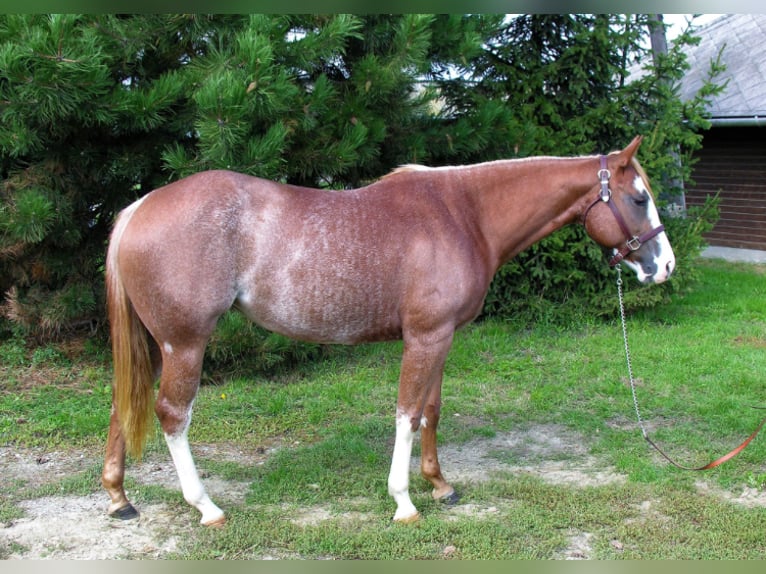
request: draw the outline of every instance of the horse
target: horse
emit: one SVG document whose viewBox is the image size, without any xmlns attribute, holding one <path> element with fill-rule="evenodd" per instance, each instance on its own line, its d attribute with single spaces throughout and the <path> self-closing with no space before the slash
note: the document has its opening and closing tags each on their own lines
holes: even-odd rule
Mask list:
<svg viewBox="0 0 766 574">
<path fill-rule="evenodd" d="M 409 464 L 415 434 L 421 432 L 421 474 L 433 485 L 433 499 L 455 503 L 457 495 L 442 473 L 436 450 L 443 370 L 455 330 L 477 318 L 495 271 L 521 251 L 565 225 L 580 222 L 592 240 L 615 253 L 611 264 L 624 261 L 642 283 L 662 283 L 673 273 L 675 257 L 659 217 L 647 177 L 635 156 L 642 139 L 639 135 L 625 148 L 602 156 L 511 158 L 463 166 L 403 166 L 365 187 L 342 191 L 305 188 L 228 171 L 202 171 L 154 190 L 120 211 L 113 228 L 106 257 L 107 302 L 114 363 L 113 399 L 101 482 L 110 497 L 108 515 L 126 520 L 139 515 L 123 490 L 126 456 L 140 457 L 155 412 L 175 466 L 184 499 L 200 512 L 202 525 L 222 525 L 226 514 L 209 498 L 196 470 L 188 439 L 193 403 L 199 387 L 204 351 L 219 317 L 233 306 L 263 328 L 303 341 L 348 344 L 401 339 L 403 348 L 394 422 L 395 437 L 387 488 L 397 507 L 392 520 L 407 523 L 420 518 L 409 494 Z"/>
</svg>

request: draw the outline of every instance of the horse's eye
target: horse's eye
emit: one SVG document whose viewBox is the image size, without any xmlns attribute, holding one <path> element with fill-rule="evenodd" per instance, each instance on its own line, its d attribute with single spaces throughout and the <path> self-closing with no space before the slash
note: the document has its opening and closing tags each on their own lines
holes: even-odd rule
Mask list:
<svg viewBox="0 0 766 574">
<path fill-rule="evenodd" d="M 646 206 L 646 205 L 648 201 L 646 197 L 632 197 L 631 199 L 634 204 L 635 205 L 641 207 Z"/>
</svg>

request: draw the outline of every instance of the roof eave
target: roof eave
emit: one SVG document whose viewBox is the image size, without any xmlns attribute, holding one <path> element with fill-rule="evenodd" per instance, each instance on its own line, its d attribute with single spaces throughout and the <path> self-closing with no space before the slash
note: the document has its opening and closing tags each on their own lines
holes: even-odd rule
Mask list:
<svg viewBox="0 0 766 574">
<path fill-rule="evenodd" d="M 710 118 L 711 127 L 766 127 L 766 115 L 753 115 L 755 116 L 715 117 Z"/>
</svg>

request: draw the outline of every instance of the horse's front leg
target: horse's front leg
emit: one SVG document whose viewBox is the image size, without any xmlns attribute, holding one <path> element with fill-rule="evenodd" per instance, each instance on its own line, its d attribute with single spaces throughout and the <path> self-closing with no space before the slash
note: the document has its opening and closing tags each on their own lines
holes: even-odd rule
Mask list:
<svg viewBox="0 0 766 574">
<path fill-rule="evenodd" d="M 440 386 L 445 360 L 452 342 L 454 330 L 452 328 L 419 336 L 405 334 L 405 341 L 402 361 L 396 418 L 396 436 L 388 482 L 389 493 L 395 500 L 397 507 L 393 520 L 400 522 L 412 522 L 419 518 L 418 512 L 411 500 L 409 493 L 409 472 L 412 446 L 416 430 L 422 427 L 428 428 L 430 424 L 425 409 L 427 400 L 434 386 Z"/>
<path fill-rule="evenodd" d="M 457 502 L 459 497 L 453 488 L 443 477 L 437 455 L 437 430 L 440 417 L 441 397 L 441 379 L 432 386 L 429 393 L 424 412 L 424 421 L 428 422 L 421 427 L 421 473 L 433 486 L 432 496 L 436 500 L 442 501 L 448 504 L 453 504 Z"/>
</svg>

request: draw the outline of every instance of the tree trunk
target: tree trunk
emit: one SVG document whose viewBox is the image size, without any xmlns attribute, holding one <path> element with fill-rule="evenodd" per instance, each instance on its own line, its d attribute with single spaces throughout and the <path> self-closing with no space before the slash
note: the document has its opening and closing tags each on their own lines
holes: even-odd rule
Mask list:
<svg viewBox="0 0 766 574">
<path fill-rule="evenodd" d="M 650 37 L 652 57 L 655 68 L 658 68 L 661 59 L 668 54 L 668 49 L 663 16 L 662 14 L 648 14 L 648 25 Z M 678 190 L 678 194 L 670 194 L 668 198 L 669 202 L 668 208 L 671 215 L 683 215 L 686 211 L 686 206 L 683 180 L 679 178 L 675 178 L 668 182 L 670 189 Z M 679 165 L 681 160 L 677 149 L 674 148 L 667 151 Z M 659 82 L 666 82 L 667 80 L 661 77 Z"/>
</svg>

